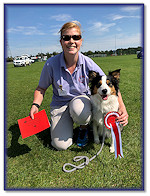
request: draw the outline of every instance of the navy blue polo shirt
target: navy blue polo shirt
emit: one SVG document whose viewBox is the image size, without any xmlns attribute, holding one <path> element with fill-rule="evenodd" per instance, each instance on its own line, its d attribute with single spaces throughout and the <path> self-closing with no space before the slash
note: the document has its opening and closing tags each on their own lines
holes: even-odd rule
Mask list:
<svg viewBox="0 0 150 196">
<path fill-rule="evenodd" d="M 53 106 L 61 106 L 65 105 L 71 100 L 75 97 L 81 95 L 88 95 L 89 97 L 90 93 L 89 86 L 88 87 L 89 80 L 88 76 L 89 70 L 93 70 L 94 71 L 99 72 L 100 75 L 105 75 L 103 71 L 101 69 L 93 60 L 79 52 L 78 60 L 77 65 L 73 73 L 71 74 L 67 68 L 66 65 L 64 58 L 64 54 L 63 52 L 61 53 L 48 59 L 43 68 L 40 79 L 39 84 L 40 87 L 45 89 L 49 87 L 51 84 L 53 87 L 53 94 L 52 101 L 50 105 Z"/>
</svg>

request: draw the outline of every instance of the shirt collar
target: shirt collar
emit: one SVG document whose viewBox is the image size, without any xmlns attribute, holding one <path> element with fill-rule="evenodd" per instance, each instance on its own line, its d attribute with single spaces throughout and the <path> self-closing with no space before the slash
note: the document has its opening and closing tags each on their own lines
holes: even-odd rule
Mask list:
<svg viewBox="0 0 150 196">
<path fill-rule="evenodd" d="M 67 68 L 66 67 L 66 65 L 64 57 L 64 52 L 62 52 L 60 58 L 60 63 L 61 67 Z"/>
<path fill-rule="evenodd" d="M 77 67 L 80 67 L 83 63 L 82 54 L 79 52 L 78 51 L 78 56 Z M 66 68 L 66 65 L 64 57 L 64 52 L 61 53 L 60 63 L 61 67 L 62 67 Z"/>
<path fill-rule="evenodd" d="M 77 66 L 79 66 L 83 65 L 83 62 L 82 55 L 79 51 L 78 59 Z"/>
</svg>

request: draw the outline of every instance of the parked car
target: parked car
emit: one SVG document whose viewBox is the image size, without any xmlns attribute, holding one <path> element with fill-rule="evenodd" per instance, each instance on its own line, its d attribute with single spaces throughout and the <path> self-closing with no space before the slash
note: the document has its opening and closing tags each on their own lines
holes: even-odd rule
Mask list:
<svg viewBox="0 0 150 196">
<path fill-rule="evenodd" d="M 13 62 L 15 68 L 16 67 L 22 66 L 31 65 L 30 59 L 26 56 L 19 56 L 15 58 Z"/>
<path fill-rule="evenodd" d="M 29 58 L 29 62 L 32 63 L 36 62 L 32 59 L 30 58 Z"/>
</svg>

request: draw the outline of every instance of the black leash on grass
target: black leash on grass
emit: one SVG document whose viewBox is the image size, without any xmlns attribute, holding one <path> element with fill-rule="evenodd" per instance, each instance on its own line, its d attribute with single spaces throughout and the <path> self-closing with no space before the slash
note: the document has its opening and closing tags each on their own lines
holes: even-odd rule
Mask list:
<svg viewBox="0 0 150 196">
<path fill-rule="evenodd" d="M 98 154 L 94 155 L 90 160 L 87 156 L 77 156 L 73 158 L 73 161 L 76 162 L 81 161 L 79 160 L 86 159 L 84 160 L 86 161 L 81 164 L 77 166 L 73 164 L 69 163 L 65 163 L 63 166 L 63 171 L 69 173 L 74 171 L 78 169 L 82 169 L 89 164 L 89 162 L 96 158 L 101 152 L 103 148 L 105 139 L 105 135 L 103 131 L 103 136 L 102 145 L 100 149 L 97 153 Z M 67 171 L 66 166 L 70 166 L 73 168 L 69 170 L 68 169 Z"/>
</svg>

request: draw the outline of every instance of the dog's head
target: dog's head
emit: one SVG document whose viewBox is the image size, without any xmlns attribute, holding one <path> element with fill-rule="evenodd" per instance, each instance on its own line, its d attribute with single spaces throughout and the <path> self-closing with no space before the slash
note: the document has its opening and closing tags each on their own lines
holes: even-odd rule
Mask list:
<svg viewBox="0 0 150 196">
<path fill-rule="evenodd" d="M 118 95 L 119 86 L 120 74 L 120 70 L 122 69 L 120 69 L 110 72 L 109 73 L 107 76 L 100 76 L 98 72 L 93 71 L 89 71 L 89 80 L 91 92 L 91 95 L 97 94 L 98 93 L 101 97 L 103 100 L 107 100 L 109 95 Z"/>
</svg>

